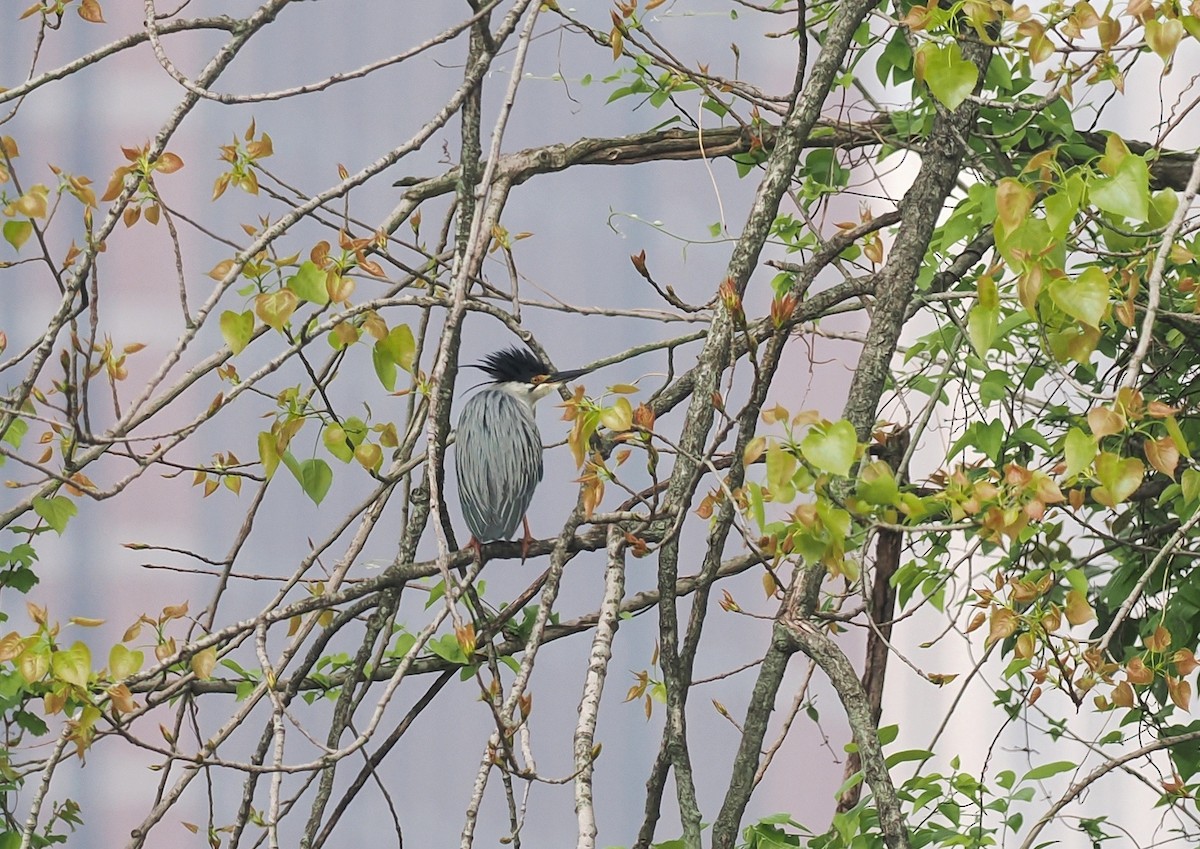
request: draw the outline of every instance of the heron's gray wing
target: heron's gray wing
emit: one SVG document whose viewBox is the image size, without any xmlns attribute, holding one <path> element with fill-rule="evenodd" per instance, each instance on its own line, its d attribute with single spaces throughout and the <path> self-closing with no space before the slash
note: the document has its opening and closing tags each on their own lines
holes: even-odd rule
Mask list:
<svg viewBox="0 0 1200 849">
<path fill-rule="evenodd" d="M 463 514 L 469 528 L 479 542 L 511 539 L 529 507 L 535 489 L 543 474 L 541 439 L 531 410 L 501 389 L 488 388 L 467 400 L 459 419 L 456 442 L 456 470 Z"/>
</svg>

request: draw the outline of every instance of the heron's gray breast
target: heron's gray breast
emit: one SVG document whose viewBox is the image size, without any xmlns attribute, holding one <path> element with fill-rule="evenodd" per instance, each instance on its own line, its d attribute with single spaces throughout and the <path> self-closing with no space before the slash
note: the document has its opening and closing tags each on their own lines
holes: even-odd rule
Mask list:
<svg viewBox="0 0 1200 849">
<path fill-rule="evenodd" d="M 528 508 L 535 489 L 543 474 L 541 438 L 531 408 L 501 389 L 489 388 L 468 399 L 459 417 L 456 442 L 456 470 L 464 518 L 475 537 L 481 542 L 512 538 Z"/>
</svg>

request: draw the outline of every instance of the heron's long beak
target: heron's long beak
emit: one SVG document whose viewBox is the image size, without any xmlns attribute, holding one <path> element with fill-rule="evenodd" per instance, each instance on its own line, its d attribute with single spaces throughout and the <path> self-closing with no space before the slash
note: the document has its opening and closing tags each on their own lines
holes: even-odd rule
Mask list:
<svg viewBox="0 0 1200 849">
<path fill-rule="evenodd" d="M 575 369 L 556 372 L 549 374 L 542 383 L 552 385 L 563 384 L 573 380 L 587 373 L 587 369 Z"/>
</svg>

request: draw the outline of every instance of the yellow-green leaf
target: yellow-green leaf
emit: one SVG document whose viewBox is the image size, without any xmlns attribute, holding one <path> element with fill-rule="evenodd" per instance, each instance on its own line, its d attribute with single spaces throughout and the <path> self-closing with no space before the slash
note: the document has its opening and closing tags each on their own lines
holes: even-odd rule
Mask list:
<svg viewBox="0 0 1200 849">
<path fill-rule="evenodd" d="M 51 661 L 51 667 L 54 677 L 60 680 L 79 687 L 86 687 L 91 669 L 90 651 L 83 642 L 75 642 L 70 649 L 52 652 Z"/>
<path fill-rule="evenodd" d="M 1098 450 L 1096 440 L 1085 433 L 1078 427 L 1073 427 L 1067 434 L 1064 440 L 1064 454 L 1066 465 L 1064 475 L 1068 480 L 1090 466 Z"/>
<path fill-rule="evenodd" d="M 1146 221 L 1149 215 L 1150 200 L 1149 171 L 1146 161 L 1139 156 L 1131 154 L 1124 157 L 1112 176 L 1095 178 L 1089 182 L 1088 193 L 1090 201 L 1105 212 L 1139 221 Z"/>
<path fill-rule="evenodd" d="M 112 647 L 109 656 L 109 671 L 111 678 L 118 681 L 127 678 L 139 671 L 144 660 L 144 653 L 137 650 L 131 650 L 121 644 L 117 644 Z"/>
<path fill-rule="evenodd" d="M 1176 18 L 1152 18 L 1144 23 L 1146 42 L 1165 64 L 1169 65 L 1179 43 L 1185 32 L 1184 24 Z"/>
<path fill-rule="evenodd" d="M 950 110 L 956 109 L 972 92 L 979 77 L 979 69 L 971 62 L 963 58 L 959 45 L 955 41 L 943 46 L 927 41 L 919 50 L 923 72 L 923 79 L 934 96 Z"/>
<path fill-rule="evenodd" d="M 328 451 L 338 459 L 347 464 L 354 457 L 354 447 L 348 442 L 346 430 L 341 424 L 334 422 L 325 426 L 322 435 L 322 441 Z"/>
<path fill-rule="evenodd" d="M 40 646 L 33 646 L 25 649 L 16 660 L 16 667 L 27 683 L 35 683 L 41 681 L 50 670 L 50 654 L 48 649 Z"/>
<path fill-rule="evenodd" d="M 973 306 L 968 314 L 968 334 L 972 345 L 979 357 L 984 357 L 994 342 L 999 328 L 999 310 L 995 307 L 984 307 L 980 302 Z"/>
<path fill-rule="evenodd" d="M 366 469 L 372 471 L 376 471 L 380 468 L 382 461 L 382 449 L 376 444 L 368 442 L 363 442 L 356 447 L 353 452 L 354 458 Z"/>
<path fill-rule="evenodd" d="M 328 304 L 330 299 L 328 289 L 326 285 L 326 273 L 310 260 L 305 260 L 300 266 L 296 274 L 288 279 L 286 285 L 289 290 L 293 292 L 301 299 L 322 306 Z"/>
<path fill-rule="evenodd" d="M 1075 279 L 1063 277 L 1051 281 L 1048 288 L 1051 298 L 1059 309 L 1091 328 L 1099 328 L 1109 304 L 1109 288 L 1108 279 L 1099 268 L 1089 267 Z"/>
<path fill-rule="evenodd" d="M 869 504 L 880 506 L 898 504 L 900 499 L 899 487 L 892 469 L 887 462 L 880 460 L 875 460 L 864 466 L 860 475 L 856 491 L 857 495 Z"/>
<path fill-rule="evenodd" d="M 253 335 L 254 327 L 254 313 L 248 310 L 242 313 L 226 310 L 221 314 L 219 322 L 223 339 L 235 355 L 243 350 Z"/>
<path fill-rule="evenodd" d="M 822 432 L 813 428 L 801 443 L 800 448 L 805 458 L 820 470 L 842 476 L 848 476 L 858 448 L 856 433 L 853 426 L 846 419 L 834 423 Z"/>
<path fill-rule="evenodd" d="M 189 665 L 191 670 L 199 680 L 208 680 L 211 676 L 212 672 L 215 667 L 217 658 L 216 649 L 213 647 L 209 647 L 193 655 L 190 660 Z"/>
<path fill-rule="evenodd" d="M 1112 508 L 1126 500 L 1136 491 L 1144 476 L 1145 465 L 1137 458 L 1123 458 L 1111 452 L 1101 452 L 1095 462 L 1096 477 L 1100 484 L 1092 490 L 1092 497 L 1100 504 Z"/>
<path fill-rule="evenodd" d="M 402 324 L 391 329 L 386 337 L 381 342 L 396 365 L 407 372 L 412 373 L 415 361 L 416 343 L 412 332 L 408 325 Z"/>
<path fill-rule="evenodd" d="M 29 239 L 33 232 L 33 226 L 31 221 L 27 220 L 11 220 L 4 223 L 3 228 L 3 237 L 14 249 L 19 251 L 25 242 Z"/>
<path fill-rule="evenodd" d="M 33 506 L 35 513 L 43 519 L 54 530 L 61 536 L 69 519 L 77 514 L 77 507 L 67 496 L 56 496 L 50 497 L 36 496 L 33 500 Z"/>
<path fill-rule="evenodd" d="M 286 324 L 298 305 L 298 298 L 296 294 L 287 288 L 271 293 L 264 293 L 257 296 L 255 300 L 255 314 L 266 324 L 277 331 L 281 331 Z"/>
<path fill-rule="evenodd" d="M 795 496 L 795 490 L 792 482 L 798 463 L 794 455 L 788 451 L 776 440 L 770 440 L 766 453 L 767 482 L 773 500 L 779 503 L 789 503 Z"/>
<path fill-rule="evenodd" d="M 622 397 L 617 399 L 613 406 L 603 410 L 600 417 L 601 423 L 610 430 L 617 433 L 628 431 L 632 427 L 633 411 L 630 403 L 627 398 Z"/>
<path fill-rule="evenodd" d="M 273 475 L 281 459 L 274 434 L 267 432 L 259 432 L 257 439 L 260 460 L 263 464 L 265 477 L 269 480 Z"/>
</svg>

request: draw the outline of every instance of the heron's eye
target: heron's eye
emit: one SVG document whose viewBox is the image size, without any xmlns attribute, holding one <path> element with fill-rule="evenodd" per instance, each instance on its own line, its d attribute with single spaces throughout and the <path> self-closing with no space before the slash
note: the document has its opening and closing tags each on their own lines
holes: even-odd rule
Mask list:
<svg viewBox="0 0 1200 849">
<path fill-rule="evenodd" d="M 549 375 L 537 375 L 531 378 L 530 383 L 536 386 L 543 383 L 548 379 Z"/>
</svg>

